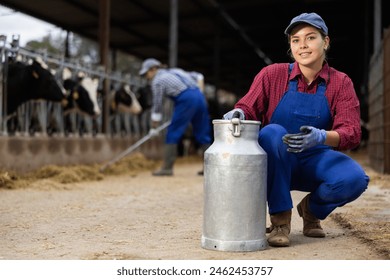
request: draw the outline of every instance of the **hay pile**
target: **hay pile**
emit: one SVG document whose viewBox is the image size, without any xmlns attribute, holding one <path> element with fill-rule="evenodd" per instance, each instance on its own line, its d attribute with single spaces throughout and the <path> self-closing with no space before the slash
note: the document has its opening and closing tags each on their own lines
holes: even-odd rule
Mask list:
<svg viewBox="0 0 390 280">
<path fill-rule="evenodd" d="M 135 176 L 140 172 L 155 169 L 158 162 L 146 159 L 141 153 L 136 153 L 127 157 L 126 157 L 109 167 L 102 173 L 98 169 L 102 166 L 97 164 L 93 165 L 78 165 L 66 166 L 48 165 L 41 168 L 25 174 L 19 174 L 15 172 L 7 171 L 0 171 L 0 188 L 10 189 L 14 189 L 30 187 L 49 188 L 59 188 L 66 189 L 71 187 L 69 185 L 80 182 L 102 180 L 106 176 L 128 174 L 131 176 Z"/>
</svg>

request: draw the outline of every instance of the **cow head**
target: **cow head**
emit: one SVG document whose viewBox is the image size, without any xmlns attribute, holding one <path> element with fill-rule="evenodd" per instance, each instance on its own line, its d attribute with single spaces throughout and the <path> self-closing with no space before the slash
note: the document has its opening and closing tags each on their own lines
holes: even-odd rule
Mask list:
<svg viewBox="0 0 390 280">
<path fill-rule="evenodd" d="M 133 114 L 137 114 L 141 113 L 142 109 L 142 108 L 135 95 L 131 90 L 129 85 L 125 85 L 115 92 L 115 102 L 117 110 L 117 111 L 122 112 L 127 112 Z"/>
<path fill-rule="evenodd" d="M 97 116 L 100 115 L 101 111 L 98 102 L 98 92 L 99 80 L 97 79 L 93 79 L 89 77 L 83 77 L 81 81 L 80 85 L 85 89 L 88 95 L 89 105 L 88 109 L 93 111 L 93 115 Z M 91 105 L 90 103 L 92 103 L 92 107 Z"/>
<path fill-rule="evenodd" d="M 10 62 L 8 66 L 7 100 L 7 114 L 12 114 L 22 104 L 30 100 L 35 100 L 42 99 L 57 102 L 61 101 L 65 99 L 65 91 L 61 84 L 57 80 L 46 64 L 41 59 L 37 59 L 26 64 L 18 60 Z"/>
<path fill-rule="evenodd" d="M 100 115 L 101 111 L 98 102 L 98 87 L 99 83 L 98 79 L 93 79 L 86 76 L 84 72 L 79 72 L 73 80 L 72 76 L 72 72 L 68 68 L 64 68 L 62 76 L 63 82 L 64 87 L 68 93 L 68 102 L 64 108 L 65 111 L 77 110 L 81 113 L 85 113 L 91 116 L 96 116 Z"/>
<path fill-rule="evenodd" d="M 55 77 L 55 75 L 42 60 L 38 58 L 32 62 L 32 64 L 27 67 L 30 78 L 31 84 L 30 86 L 32 99 L 42 99 L 51 101 L 58 102 L 62 101 L 65 97 L 65 90 Z"/>
<path fill-rule="evenodd" d="M 97 92 L 92 92 L 90 87 L 88 90 L 83 85 L 76 83 L 75 87 L 73 87 L 69 94 L 67 98 L 67 102 L 64 107 L 64 112 L 76 111 L 87 114 L 91 116 L 96 117 L 100 115 L 101 111 L 98 105 L 97 100 Z"/>
</svg>

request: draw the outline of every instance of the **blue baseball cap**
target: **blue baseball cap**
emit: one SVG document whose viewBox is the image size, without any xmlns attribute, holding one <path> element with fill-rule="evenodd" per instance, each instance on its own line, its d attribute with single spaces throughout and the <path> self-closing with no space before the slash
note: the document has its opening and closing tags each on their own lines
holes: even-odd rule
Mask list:
<svg viewBox="0 0 390 280">
<path fill-rule="evenodd" d="M 144 61 L 142 64 L 141 70 L 139 71 L 139 75 L 142 76 L 150 69 L 153 67 L 160 66 L 161 66 L 161 62 L 153 58 L 149 58 L 145 60 Z"/>
<path fill-rule="evenodd" d="M 293 28 L 299 24 L 304 23 L 311 25 L 316 28 L 320 30 L 326 35 L 328 35 L 328 29 L 323 19 L 318 14 L 314 13 L 303 13 L 298 16 L 294 17 L 291 21 L 289 25 L 285 30 L 284 34 L 288 35 L 290 34 Z"/>
</svg>

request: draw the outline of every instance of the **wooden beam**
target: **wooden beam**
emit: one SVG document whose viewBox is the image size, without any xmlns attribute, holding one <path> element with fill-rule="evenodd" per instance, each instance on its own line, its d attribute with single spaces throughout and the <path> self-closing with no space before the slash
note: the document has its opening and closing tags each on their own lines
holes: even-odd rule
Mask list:
<svg viewBox="0 0 390 280">
<path fill-rule="evenodd" d="M 108 74 L 110 68 L 109 65 L 109 52 L 110 30 L 110 8 L 111 0 L 99 0 L 99 33 L 100 59 L 100 63 L 103 67 L 106 74 Z M 110 81 L 106 79 L 103 82 L 103 115 L 102 132 L 105 133 L 109 132 L 109 105 L 108 99 L 110 91 Z"/>
</svg>

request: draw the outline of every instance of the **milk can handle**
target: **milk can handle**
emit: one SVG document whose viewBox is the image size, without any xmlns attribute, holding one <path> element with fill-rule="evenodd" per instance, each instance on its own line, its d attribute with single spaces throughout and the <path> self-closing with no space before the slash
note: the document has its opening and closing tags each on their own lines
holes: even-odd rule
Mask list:
<svg viewBox="0 0 390 280">
<path fill-rule="evenodd" d="M 232 135 L 235 137 L 239 137 L 241 134 L 241 126 L 240 119 L 238 118 L 233 118 L 231 119 L 232 125 Z"/>
<path fill-rule="evenodd" d="M 231 120 L 232 126 L 230 129 L 232 130 L 232 135 L 235 137 L 239 137 L 241 134 L 241 129 L 242 129 L 240 120 L 240 116 L 241 116 L 240 112 L 236 111 L 235 111 L 232 116 Z"/>
</svg>

